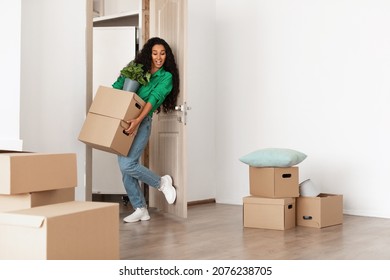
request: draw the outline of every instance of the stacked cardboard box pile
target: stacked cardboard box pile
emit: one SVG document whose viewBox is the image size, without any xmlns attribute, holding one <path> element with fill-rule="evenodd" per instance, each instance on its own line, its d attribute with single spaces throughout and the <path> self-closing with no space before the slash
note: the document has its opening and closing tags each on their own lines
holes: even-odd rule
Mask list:
<svg viewBox="0 0 390 280">
<path fill-rule="evenodd" d="M 294 228 L 296 225 L 303 226 L 320 228 L 340 224 L 343 222 L 343 200 L 342 195 L 330 194 L 326 194 L 322 193 L 314 197 L 306 197 L 300 196 L 299 181 L 299 170 L 297 166 L 287 167 L 255 167 L 249 166 L 250 196 L 243 197 L 243 219 L 244 227 L 284 230 Z"/>
<path fill-rule="evenodd" d="M 119 205 L 115 203 L 89 202 L 75 201 L 75 189 L 77 185 L 77 169 L 76 154 L 70 153 L 56 154 L 0 151 L 0 259 L 119 259 Z"/>
<path fill-rule="evenodd" d="M 285 230 L 295 227 L 296 223 L 295 219 L 296 209 L 296 199 L 299 195 L 298 167 L 278 168 L 280 167 L 255 167 L 249 166 L 250 192 L 251 196 L 244 197 L 243 201 L 244 205 L 244 227 L 264 228 L 269 229 Z"/>
</svg>

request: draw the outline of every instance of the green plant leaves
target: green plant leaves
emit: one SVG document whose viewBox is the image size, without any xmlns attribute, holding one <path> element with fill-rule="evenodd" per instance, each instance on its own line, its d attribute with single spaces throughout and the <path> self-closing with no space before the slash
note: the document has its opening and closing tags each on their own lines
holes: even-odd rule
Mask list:
<svg viewBox="0 0 390 280">
<path fill-rule="evenodd" d="M 128 65 L 121 70 L 121 74 L 125 77 L 136 81 L 142 85 L 146 85 L 150 80 L 151 75 L 149 72 L 145 73 L 144 72 L 143 68 L 143 64 L 139 64 L 134 62 L 135 61 L 131 61 Z"/>
</svg>

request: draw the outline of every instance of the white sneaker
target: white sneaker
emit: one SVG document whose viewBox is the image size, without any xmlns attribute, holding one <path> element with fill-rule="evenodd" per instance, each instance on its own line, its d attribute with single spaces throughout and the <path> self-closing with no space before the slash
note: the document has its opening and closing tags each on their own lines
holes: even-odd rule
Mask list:
<svg viewBox="0 0 390 280">
<path fill-rule="evenodd" d="M 159 190 L 163 192 L 168 203 L 168 204 L 172 204 L 175 202 L 176 198 L 176 189 L 173 187 L 172 182 L 172 178 L 168 175 L 166 175 L 161 177 L 161 181 Z"/>
<path fill-rule="evenodd" d="M 124 222 L 129 223 L 137 222 L 141 220 L 142 221 L 150 220 L 150 217 L 147 208 L 136 208 L 136 209 L 132 214 L 128 216 L 123 219 Z"/>
</svg>

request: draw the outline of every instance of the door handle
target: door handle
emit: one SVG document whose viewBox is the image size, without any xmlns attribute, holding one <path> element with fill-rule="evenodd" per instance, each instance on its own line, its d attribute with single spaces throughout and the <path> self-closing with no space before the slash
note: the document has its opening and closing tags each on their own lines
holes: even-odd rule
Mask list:
<svg viewBox="0 0 390 280">
<path fill-rule="evenodd" d="M 187 118 L 188 110 L 191 110 L 191 107 L 187 106 L 187 103 L 185 102 L 181 105 L 176 105 L 175 107 L 175 111 L 177 111 L 181 112 L 181 116 L 178 117 L 178 121 L 186 125 L 187 121 Z"/>
</svg>

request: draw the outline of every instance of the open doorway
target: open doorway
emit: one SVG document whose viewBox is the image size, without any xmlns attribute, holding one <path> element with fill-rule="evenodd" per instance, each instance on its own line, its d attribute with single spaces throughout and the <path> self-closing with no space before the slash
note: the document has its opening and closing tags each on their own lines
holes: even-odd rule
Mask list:
<svg viewBox="0 0 390 280">
<path fill-rule="evenodd" d="M 133 59 L 144 37 L 143 33 L 143 28 L 145 5 L 149 1 L 143 1 L 135 0 L 131 1 L 111 0 L 89 0 L 87 6 L 88 21 L 87 26 L 87 53 L 88 58 L 87 75 L 88 86 L 87 99 L 87 112 L 89 108 L 99 85 L 110 87 L 117 77 L 121 68 L 132 59 Z M 87 147 L 86 172 L 86 184 L 88 200 L 101 201 L 114 201 L 127 203 L 126 194 L 122 182 L 116 155 Z"/>
</svg>

